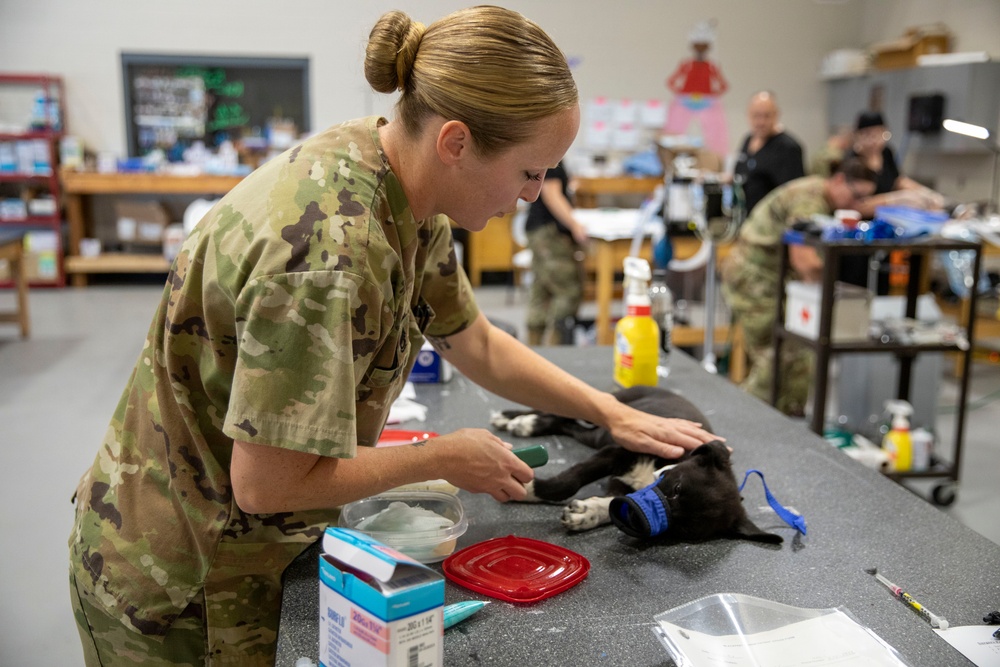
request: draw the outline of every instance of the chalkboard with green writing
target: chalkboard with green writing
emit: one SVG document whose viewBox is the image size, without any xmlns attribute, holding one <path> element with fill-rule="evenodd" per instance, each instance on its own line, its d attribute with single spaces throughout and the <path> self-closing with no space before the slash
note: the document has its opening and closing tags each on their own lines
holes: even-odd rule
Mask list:
<svg viewBox="0 0 1000 667">
<path fill-rule="evenodd" d="M 309 101 L 309 58 L 255 57 L 233 57 L 121 53 L 122 61 L 127 140 L 129 157 L 140 157 L 159 147 L 174 159 L 195 141 L 201 141 L 209 148 L 216 147 L 223 141 L 265 136 L 269 126 L 278 123 L 287 128 L 290 122 L 299 134 L 310 130 Z"/>
</svg>

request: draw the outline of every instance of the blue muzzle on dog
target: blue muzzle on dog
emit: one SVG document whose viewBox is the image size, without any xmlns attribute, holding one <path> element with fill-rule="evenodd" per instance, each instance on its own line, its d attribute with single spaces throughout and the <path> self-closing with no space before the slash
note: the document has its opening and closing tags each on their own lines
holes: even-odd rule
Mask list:
<svg viewBox="0 0 1000 667">
<path fill-rule="evenodd" d="M 666 498 L 657 486 L 662 478 L 661 476 L 648 486 L 623 497 L 614 498 L 609 507 L 610 518 L 617 527 L 629 536 L 639 538 L 649 538 L 661 535 L 668 529 L 669 523 Z M 757 474 L 762 481 L 767 501 L 781 519 L 805 536 L 806 528 L 804 517 L 784 507 L 771 493 L 761 472 L 752 468 L 746 474 L 738 489 L 741 493 L 751 474 Z"/>
<path fill-rule="evenodd" d="M 648 486 L 625 496 L 612 499 L 609 509 L 611 520 L 618 528 L 630 536 L 640 538 L 654 537 L 666 532 L 669 523 L 666 498 L 657 486 L 662 476 Z"/>
</svg>

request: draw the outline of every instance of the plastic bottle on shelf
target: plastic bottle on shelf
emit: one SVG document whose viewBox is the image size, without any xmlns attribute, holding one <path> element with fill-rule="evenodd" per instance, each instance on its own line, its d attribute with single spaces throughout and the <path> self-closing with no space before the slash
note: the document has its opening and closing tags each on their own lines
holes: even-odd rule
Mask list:
<svg viewBox="0 0 1000 667">
<path fill-rule="evenodd" d="M 666 282 L 666 269 L 655 269 L 652 274 L 652 280 L 649 290 L 649 294 L 651 305 L 651 316 L 660 329 L 659 342 L 659 359 L 657 367 L 657 375 L 661 378 L 668 377 L 670 369 L 671 332 L 673 327 L 674 311 L 674 303 L 672 294 Z"/>
<path fill-rule="evenodd" d="M 43 89 L 38 89 L 35 94 L 34 99 L 30 122 L 30 126 L 34 129 L 43 130 L 59 130 L 61 125 L 61 119 L 59 113 L 59 106 L 57 100 L 46 96 L 46 91 Z"/>
<path fill-rule="evenodd" d="M 889 470 L 901 472 L 910 470 L 913 466 L 913 448 L 910 427 L 909 417 L 913 412 L 912 405 L 905 400 L 890 400 L 885 403 L 886 410 L 891 414 L 891 429 L 883 436 L 882 448 L 886 450 L 889 460 Z"/>
<path fill-rule="evenodd" d="M 933 441 L 934 437 L 932 433 L 923 427 L 914 429 L 911 433 L 912 453 L 912 469 L 916 471 L 923 471 L 931 468 L 933 448 Z"/>
<path fill-rule="evenodd" d="M 640 385 L 654 386 L 658 383 L 657 368 L 660 335 L 659 327 L 651 316 L 651 306 L 648 286 L 651 276 L 649 265 L 645 259 L 628 257 L 624 259 L 626 316 L 619 320 L 615 328 L 614 357 L 614 380 L 620 386 L 625 388 Z"/>
</svg>

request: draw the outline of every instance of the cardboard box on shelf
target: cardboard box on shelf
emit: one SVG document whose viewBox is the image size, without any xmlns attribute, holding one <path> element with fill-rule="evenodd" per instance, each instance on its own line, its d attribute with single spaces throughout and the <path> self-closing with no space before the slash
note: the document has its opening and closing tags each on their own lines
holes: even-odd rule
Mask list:
<svg viewBox="0 0 1000 667">
<path fill-rule="evenodd" d="M 876 69 L 883 70 L 916 67 L 918 63 L 918 57 L 923 55 L 949 53 L 951 49 L 951 32 L 942 24 L 932 24 L 932 25 L 908 28 L 903 36 L 899 39 L 873 45 L 871 49 L 873 56 L 873 64 Z"/>
<path fill-rule="evenodd" d="M 162 243 L 163 233 L 170 220 L 168 213 L 160 203 L 129 200 L 121 200 L 115 203 L 115 210 L 118 240 L 126 244 L 149 245 L 158 246 Z"/>
<path fill-rule="evenodd" d="M 871 298 L 870 292 L 863 288 L 839 281 L 835 284 L 832 314 L 831 342 L 844 343 L 868 340 L 870 319 L 869 306 Z M 785 326 L 787 330 L 810 339 L 819 339 L 821 288 L 819 284 L 791 281 L 786 284 Z"/>
<path fill-rule="evenodd" d="M 24 238 L 24 259 L 25 271 L 29 281 L 34 283 L 54 281 L 58 279 L 59 271 L 60 240 L 57 232 L 40 230 L 27 233 Z"/>
</svg>

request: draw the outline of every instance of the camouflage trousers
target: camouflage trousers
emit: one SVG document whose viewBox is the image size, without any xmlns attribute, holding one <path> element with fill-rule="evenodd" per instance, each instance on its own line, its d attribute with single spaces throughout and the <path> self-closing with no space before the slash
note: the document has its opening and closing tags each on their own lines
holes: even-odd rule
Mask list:
<svg viewBox="0 0 1000 667">
<path fill-rule="evenodd" d="M 84 586 L 80 586 L 71 570 L 70 577 L 70 592 L 73 609 L 84 652 L 84 664 L 88 667 L 106 667 L 136 665 L 163 667 L 189 667 L 212 665 L 272 666 L 275 661 L 278 622 L 280 617 L 280 585 L 269 605 L 256 606 L 250 614 L 246 614 L 237 591 L 207 597 L 204 590 L 197 594 L 172 625 L 165 636 L 147 636 L 127 627 L 104 609 Z M 258 590 L 261 582 L 246 582 Z"/>
<path fill-rule="evenodd" d="M 745 391 L 770 404 L 774 354 L 773 330 L 776 313 L 775 279 L 768 285 L 768 280 L 746 276 L 731 276 L 723 283 L 722 291 L 732 311 L 734 320 L 742 326 L 748 360 L 748 374 L 741 386 Z M 781 380 L 776 408 L 788 416 L 803 416 L 813 378 L 813 355 L 811 351 L 792 341 L 784 341 L 779 368 Z"/>
<path fill-rule="evenodd" d="M 560 232 L 555 224 L 547 224 L 528 233 L 528 247 L 532 252 L 532 269 L 533 279 L 530 289 L 527 322 L 530 345 L 572 343 L 572 330 L 583 293 L 582 258 L 576 255 L 582 250 L 568 235 Z M 544 338 L 548 329 L 549 339 Z"/>
</svg>

